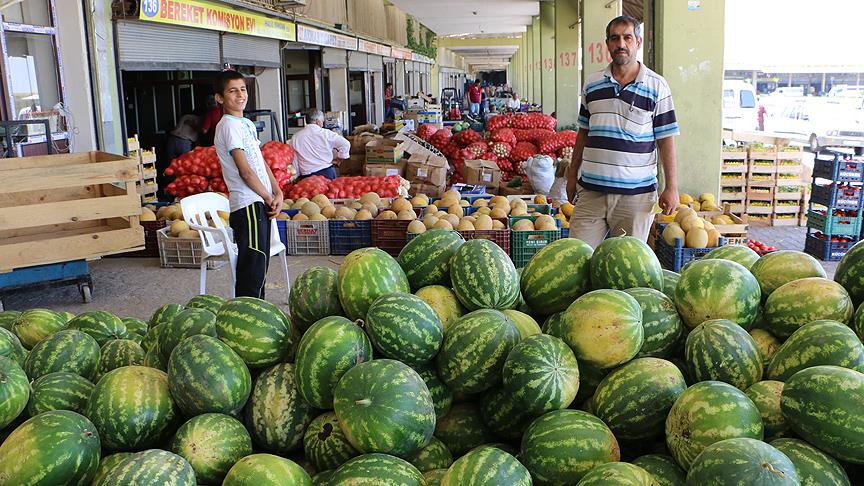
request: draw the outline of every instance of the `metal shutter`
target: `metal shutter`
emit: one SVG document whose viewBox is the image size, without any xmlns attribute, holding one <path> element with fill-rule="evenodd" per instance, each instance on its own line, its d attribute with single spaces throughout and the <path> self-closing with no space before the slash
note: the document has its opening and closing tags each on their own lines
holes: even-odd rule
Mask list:
<svg viewBox="0 0 864 486">
<path fill-rule="evenodd" d="M 322 68 L 347 68 L 346 51 L 341 49 L 328 48 L 324 48 L 322 52 Z"/>
<path fill-rule="evenodd" d="M 280 49 L 279 40 L 238 34 L 226 33 L 222 35 L 222 54 L 223 62 L 242 65 L 281 68 Z"/>
<path fill-rule="evenodd" d="M 130 21 L 116 21 L 116 31 L 120 65 L 120 69 L 143 71 L 168 70 L 217 70 L 221 68 L 219 32 L 160 24 L 152 22 Z"/>
<path fill-rule="evenodd" d="M 362 71 L 364 72 L 368 70 L 368 55 L 365 53 L 357 51 L 350 51 L 349 54 L 349 69 L 353 71 Z"/>
<path fill-rule="evenodd" d="M 383 58 L 377 55 L 373 55 L 369 54 L 368 57 L 368 67 L 369 71 L 374 72 L 383 72 Z"/>
</svg>

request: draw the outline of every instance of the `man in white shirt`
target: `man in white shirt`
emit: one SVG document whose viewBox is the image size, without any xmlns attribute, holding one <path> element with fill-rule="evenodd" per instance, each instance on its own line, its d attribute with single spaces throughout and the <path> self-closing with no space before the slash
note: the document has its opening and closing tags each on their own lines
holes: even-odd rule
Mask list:
<svg viewBox="0 0 864 486">
<path fill-rule="evenodd" d="M 516 93 L 514 92 L 509 100 L 508 99 L 507 106 L 508 108 L 513 111 L 519 111 L 521 108 L 521 102 L 518 97 Z"/>
<path fill-rule="evenodd" d="M 336 178 L 337 174 L 334 164 L 338 165 L 341 160 L 334 160 L 333 151 L 336 150 L 338 159 L 348 159 L 350 155 L 350 144 L 344 137 L 324 128 L 324 114 L 318 110 L 313 110 L 306 114 L 306 127 L 292 137 L 289 143 L 295 151 L 299 178 L 303 178 L 315 175 L 321 175 L 331 180 Z"/>
</svg>

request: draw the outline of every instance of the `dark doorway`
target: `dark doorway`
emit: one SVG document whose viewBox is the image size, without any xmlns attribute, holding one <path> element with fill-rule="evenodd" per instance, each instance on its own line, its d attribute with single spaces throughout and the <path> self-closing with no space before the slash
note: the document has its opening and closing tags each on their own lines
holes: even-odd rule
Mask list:
<svg viewBox="0 0 864 486">
<path fill-rule="evenodd" d="M 351 129 L 358 126 L 366 124 L 368 119 L 367 114 L 365 73 L 361 72 L 351 72 L 349 79 L 349 102 L 351 113 Z"/>
</svg>

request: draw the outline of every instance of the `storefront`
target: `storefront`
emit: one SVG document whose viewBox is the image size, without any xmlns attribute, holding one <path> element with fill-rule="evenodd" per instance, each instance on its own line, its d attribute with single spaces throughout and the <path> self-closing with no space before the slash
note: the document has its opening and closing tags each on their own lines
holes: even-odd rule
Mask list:
<svg viewBox="0 0 864 486">
<path fill-rule="evenodd" d="M 407 70 L 408 65 L 412 63 L 412 51 L 403 48 L 391 47 L 391 58 L 394 58 L 393 70 L 394 96 L 403 96 L 415 94 L 410 90 L 410 77 Z"/>
</svg>

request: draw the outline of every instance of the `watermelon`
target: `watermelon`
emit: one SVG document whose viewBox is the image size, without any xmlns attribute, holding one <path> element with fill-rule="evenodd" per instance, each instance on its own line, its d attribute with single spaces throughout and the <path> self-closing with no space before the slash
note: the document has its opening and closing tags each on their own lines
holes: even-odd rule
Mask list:
<svg viewBox="0 0 864 486">
<path fill-rule="evenodd" d="M 451 390 L 445 386 L 439 377 L 436 369 L 433 363 L 421 365 L 416 365 L 412 367 L 420 376 L 424 381 L 432 397 L 437 418 L 440 418 L 447 414 L 453 402 L 453 394 Z"/>
<path fill-rule="evenodd" d="M 454 292 L 448 287 L 436 285 L 421 288 L 414 294 L 424 300 L 435 312 L 441 322 L 445 332 L 453 322 L 466 313 L 465 309 L 459 301 Z"/>
<path fill-rule="evenodd" d="M 284 312 L 275 305 L 266 301 L 252 297 L 238 297 L 227 302 L 220 308 L 216 316 L 216 330 L 218 337 L 243 359 L 250 368 L 261 368 L 283 361 L 292 345 L 292 335 L 291 324 Z"/>
<path fill-rule="evenodd" d="M 561 339 L 571 347 L 579 361 L 600 368 L 611 368 L 625 363 L 637 355 L 644 342 L 644 331 L 642 325 L 642 315 L 640 305 L 633 297 L 619 290 L 603 289 L 590 292 L 580 297 L 568 307 L 561 319 L 552 323 L 546 332 Z"/>
<path fill-rule="evenodd" d="M 204 294 L 193 296 L 185 305 L 186 309 L 193 308 L 204 309 L 209 311 L 215 315 L 223 304 L 225 303 L 225 299 L 219 296 Z"/>
<path fill-rule="evenodd" d="M 154 327 L 150 327 L 142 340 L 140 344 L 144 350 L 146 352 L 150 350 L 158 345 L 159 337 L 160 332 L 164 325 Z"/>
<path fill-rule="evenodd" d="M 638 466 L 629 463 L 621 462 L 601 464 L 593 469 L 578 482 L 579 486 L 657 486 L 658 482 L 649 472 Z"/>
<path fill-rule="evenodd" d="M 767 322 L 767 329 L 781 339 L 791 336 L 798 328 L 812 321 L 824 319 L 838 321 L 845 324 L 851 321 L 855 310 L 852 301 L 845 289 L 841 285 L 825 278 L 814 277 L 799 279 L 780 286 L 767 299 L 764 309 L 764 316 Z"/>
<path fill-rule="evenodd" d="M 106 311 L 97 310 L 82 313 L 68 321 L 66 328 L 71 329 L 78 330 L 88 334 L 96 340 L 100 347 L 109 341 L 115 339 L 121 339 L 125 337 L 127 333 L 126 326 L 120 318 Z"/>
<path fill-rule="evenodd" d="M 652 475 L 656 479 L 660 486 L 685 486 L 686 474 L 675 461 L 672 457 L 664 454 L 648 454 L 633 460 L 633 464 L 642 468 Z"/>
<path fill-rule="evenodd" d="M 446 474 L 448 470 L 446 469 L 434 469 L 423 473 L 424 480 L 426 481 L 426 486 L 440 486 L 443 478 Z"/>
<path fill-rule="evenodd" d="M 458 459 L 451 465 L 441 481 L 441 486 L 498 486 L 502 485 L 515 486 L 532 486 L 532 479 L 530 473 L 517 459 L 508 453 L 494 447 L 482 447 L 472 451 Z"/>
<path fill-rule="evenodd" d="M 636 357 L 652 357 L 665 358 L 671 356 L 682 336 L 684 327 L 673 301 L 663 293 L 657 290 L 648 288 L 632 288 L 623 291 L 638 301 L 642 312 L 642 322 L 644 337 L 644 342 Z"/>
<path fill-rule="evenodd" d="M 338 270 L 337 283 L 339 299 L 347 317 L 352 320 L 363 319 L 373 301 L 382 295 L 394 292 L 409 292 L 410 288 L 408 280 L 399 264 L 392 256 L 377 248 L 362 248 L 352 252 L 345 257 Z"/>
<path fill-rule="evenodd" d="M 741 390 L 745 390 L 751 385 L 761 380 L 763 375 L 763 366 L 760 353 L 754 339 L 736 323 L 723 319 L 712 319 L 704 322 L 691 331 L 685 342 L 685 362 L 691 375 L 698 381 L 714 380 L 726 382 Z"/>
<path fill-rule="evenodd" d="M 298 447 L 302 442 L 304 431 L 315 416 L 312 407 L 299 395 L 295 380 L 295 365 L 282 363 L 267 369 L 257 377 L 246 411 L 246 424 L 257 446 L 268 451 L 284 455 Z"/>
<path fill-rule="evenodd" d="M 339 298 L 337 282 L 337 272 L 329 267 L 313 266 L 304 271 L 294 280 L 289 297 L 289 311 L 295 325 L 304 331 L 317 321 L 323 318 L 331 316 L 340 316 L 344 314 Z"/>
<path fill-rule="evenodd" d="M 302 397 L 312 406 L 321 409 L 331 409 L 333 405 L 333 390 L 344 373 L 355 365 L 372 359 L 372 346 L 367 336 L 358 325 L 342 317 L 334 316 L 321 319 L 311 326 L 303 336 L 297 349 L 295 363 L 296 385 Z"/>
<path fill-rule="evenodd" d="M 503 379 L 504 387 L 527 412 L 538 415 L 551 411 L 566 408 L 575 400 L 579 385 L 579 370 L 577 360 L 571 349 L 560 338 L 541 334 L 525 338 L 513 347 L 506 359 L 503 369 Z"/>
<path fill-rule="evenodd" d="M 130 317 L 125 317 L 121 319 L 126 327 L 127 331 L 127 339 L 132 339 L 128 337 L 131 334 L 137 334 L 143 337 L 147 332 L 149 328 L 148 324 L 144 321 L 136 318 Z"/>
<path fill-rule="evenodd" d="M 430 442 L 436 423 L 436 419 L 433 401 L 423 380 L 413 369 L 398 361 L 387 359 L 379 359 L 356 365 L 343 375 L 334 391 L 334 410 L 349 442 L 358 450 L 364 453 L 379 452 L 405 458 L 411 457 Z"/>
<path fill-rule="evenodd" d="M 91 484 L 96 485 L 103 484 L 111 470 L 118 464 L 128 457 L 133 456 L 134 453 L 125 452 L 123 453 L 117 453 L 105 456 L 99 461 L 99 465 Z"/>
<path fill-rule="evenodd" d="M 335 470 L 329 481 L 328 486 L 426 486 L 422 473 L 407 461 L 387 454 L 379 453 L 371 453 L 358 456 L 348 461 Z"/>
<path fill-rule="evenodd" d="M 785 381 L 798 371 L 817 365 L 833 365 L 864 372 L 864 345 L 854 332 L 847 326 L 839 322 L 830 320 L 817 320 L 804 325 L 796 331 L 782 344 L 773 357 L 768 367 L 768 377 L 773 380 Z M 772 296 L 781 291 L 779 288 Z"/>
<path fill-rule="evenodd" d="M 8 310 L 4 311 L 0 311 L 0 327 L 7 330 L 11 330 L 12 326 L 14 322 L 18 317 L 22 313 L 19 311 Z"/>
<path fill-rule="evenodd" d="M 167 361 L 175 347 L 182 341 L 188 337 L 195 335 L 207 335 L 213 337 L 217 337 L 216 326 L 216 318 L 215 314 L 208 310 L 200 308 L 188 308 L 181 311 L 159 327 L 158 334 L 159 343 L 158 344 L 160 352 L 165 359 Z"/>
<path fill-rule="evenodd" d="M 749 270 L 752 266 L 760 257 L 758 253 L 744 245 L 725 245 L 714 249 L 704 256 L 703 259 L 723 259 L 735 262 L 740 264 Z"/>
<path fill-rule="evenodd" d="M 782 250 L 768 253 L 751 265 L 750 270 L 759 283 L 763 299 L 767 299 L 775 290 L 785 284 L 802 278 L 815 277 L 827 278 L 826 272 L 823 267 L 814 257 L 800 251 Z"/>
<path fill-rule="evenodd" d="M 759 440 L 748 438 L 729 438 L 715 443 L 705 448 L 694 461 L 687 474 L 687 484 L 709 484 L 721 486 L 759 485 L 798 486 L 800 482 L 795 466 L 789 458 L 777 449 Z"/>
<path fill-rule="evenodd" d="M 837 266 L 834 276 L 834 280 L 842 285 L 849 293 L 855 306 L 858 307 L 864 300 L 864 267 L 862 263 L 861 255 L 864 254 L 864 245 L 855 244 L 843 257 Z"/>
<path fill-rule="evenodd" d="M 760 302 L 760 290 L 759 283 L 747 269 L 737 263 L 720 259 L 694 261 L 682 275 L 676 288 L 674 302 L 686 326 L 691 329 L 709 319 L 729 319 L 749 331 L 754 322 Z"/>
<path fill-rule="evenodd" d="M 46 337 L 65 328 L 66 326 L 66 320 L 64 316 L 54 311 L 43 309 L 31 309 L 23 312 L 16 318 L 12 325 L 11 329 L 19 339 L 22 345 L 27 349 L 31 349 L 40 341 Z"/>
<path fill-rule="evenodd" d="M 659 358 L 637 358 L 614 370 L 601 381 L 592 399 L 595 414 L 606 423 L 618 439 L 627 440 L 639 440 L 662 435 L 666 416 L 676 400 L 687 387 L 683 376 L 676 366 L 670 362 Z"/>
<path fill-rule="evenodd" d="M 664 281 L 662 290 L 665 295 L 674 301 L 674 296 L 675 290 L 680 279 L 680 274 L 672 271 L 664 269 L 663 272 L 663 277 Z"/>
<path fill-rule="evenodd" d="M 661 265 L 654 251 L 641 239 L 628 236 L 606 238 L 596 249 L 593 253 L 590 266 L 591 284 L 594 289 L 612 289 L 621 290 L 638 287 L 644 287 L 662 290 L 664 280 Z"/>
<path fill-rule="evenodd" d="M 781 341 L 768 331 L 761 329 L 751 329 L 749 333 L 756 343 L 760 353 L 761 359 L 766 370 L 765 374 L 767 377 L 767 368 L 774 355 L 781 345 Z"/>
<path fill-rule="evenodd" d="M 538 482 L 553 484 L 574 484 L 599 465 L 620 460 L 620 451 L 618 443 L 611 430 L 598 418 L 588 413 L 575 410 L 559 410 L 545 414 L 534 421 L 525 432 L 521 444 L 521 458 L 524 464 Z"/>
<path fill-rule="evenodd" d="M 26 407 L 31 393 L 28 378 L 24 371 L 17 363 L 10 359 L 5 357 L 0 357 L 0 429 L 5 427 L 16 419 Z"/>
<path fill-rule="evenodd" d="M 801 440 L 785 438 L 773 440 L 770 444 L 789 458 L 795 466 L 802 485 L 809 486 L 833 485 L 840 486 L 851 486 L 851 482 L 842 466 L 835 459 L 809 444 Z"/>
<path fill-rule="evenodd" d="M 792 429 L 808 442 L 830 454 L 837 459 L 857 464 L 864 464 L 864 436 L 861 432 L 864 428 L 864 373 L 835 366 L 814 366 L 795 373 L 786 381 L 781 397 L 780 405 L 782 413 L 790 424 Z"/>
<path fill-rule="evenodd" d="M 189 463 L 183 458 L 173 453 L 157 449 L 150 449 L 125 457 L 107 472 L 103 480 L 92 486 L 123 486 L 127 485 L 144 486 L 196 486 L 195 472 Z"/>
<path fill-rule="evenodd" d="M 457 232 L 440 229 L 431 229 L 410 240 L 399 254 L 397 259 L 410 283 L 411 289 L 415 291 L 423 287 L 431 285 L 448 285 L 450 281 L 450 262 L 452 257 L 465 242 L 462 236 Z"/>
<path fill-rule="evenodd" d="M 32 417 L 53 410 L 68 410 L 83 414 L 89 398 L 95 385 L 86 379 L 76 374 L 68 372 L 54 372 L 42 376 L 32 382 L 29 402 L 27 404 L 27 414 Z"/>
<path fill-rule="evenodd" d="M 523 312 L 511 309 L 506 309 L 501 312 L 506 315 L 517 328 L 522 339 L 535 335 L 542 334 L 542 331 L 540 326 L 534 318 Z"/>
<path fill-rule="evenodd" d="M 114 369 L 125 366 L 142 365 L 144 361 L 145 353 L 141 347 L 133 341 L 126 339 L 119 339 L 109 341 L 101 347 L 99 362 L 96 375 L 97 380 L 106 373 Z"/>
<path fill-rule="evenodd" d="M 525 409 L 515 398 L 512 393 L 508 391 L 502 386 L 493 388 L 485 393 L 480 403 L 480 411 L 483 422 L 498 437 L 508 440 L 518 440 L 530 424 L 539 414 L 532 413 Z"/>
<path fill-rule="evenodd" d="M 89 484 L 96 472 L 100 457 L 100 438 L 94 426 L 86 417 L 71 411 L 49 411 L 28 420 L 13 431 L 0 447 L 0 480 L 4 484 L 12 485 L 61 484 Z"/>
<path fill-rule="evenodd" d="M 409 459 L 409 462 L 417 468 L 422 474 L 429 470 L 440 469 L 447 469 L 453 463 L 454 459 L 451 453 L 444 443 L 438 439 L 433 437 L 429 444 Z"/>
<path fill-rule="evenodd" d="M 251 379 L 250 372 L 241 358 L 226 344 L 218 339 L 204 335 L 196 335 L 183 340 L 171 354 L 167 369 L 170 393 L 179 408 L 186 416 L 191 417 L 205 413 L 221 413 L 236 415 L 242 409 L 250 395 L 251 389 Z"/>
<path fill-rule="evenodd" d="M 242 458 L 252 453 L 252 442 L 249 434 L 241 422 L 234 418 L 223 414 L 211 413 L 197 416 L 183 424 L 174 435 L 169 445 L 169 450 L 185 459 L 193 468 L 197 481 L 202 484 L 221 484 L 229 469 Z"/>
<path fill-rule="evenodd" d="M 855 332 L 858 337 L 864 342 L 864 310 L 864 306 L 859 306 L 856 312 L 850 325 Z M 0 330 L 0 355 L 3 355 L 2 348 L 2 330 Z"/>
<path fill-rule="evenodd" d="M 770 380 L 756 382 L 744 391 L 753 402 L 759 410 L 762 417 L 764 432 L 765 437 L 769 439 L 780 436 L 789 429 L 789 425 L 782 413 L 780 407 L 780 399 L 784 385 L 783 382 Z"/>
<path fill-rule="evenodd" d="M 435 357 L 443 341 L 444 328 L 434 310 L 423 300 L 412 294 L 397 292 L 383 295 L 372 303 L 366 315 L 365 329 L 374 347 L 384 356 L 398 360 L 409 365 L 427 363 Z"/>
<path fill-rule="evenodd" d="M 578 403 L 582 402 L 593 396 L 601 380 L 610 373 L 613 369 L 601 369 L 583 362 L 584 363 L 580 363 L 580 387 L 575 402 Z"/>
<path fill-rule="evenodd" d="M 283 486 L 312 486 L 312 480 L 308 473 L 298 464 L 288 459 L 270 454 L 252 454 L 241 459 L 231 467 L 224 479 L 223 486 L 248 486 L 252 485 Z"/>
<path fill-rule="evenodd" d="M 40 341 L 31 351 L 25 360 L 24 369 L 31 380 L 53 372 L 62 371 L 69 371 L 80 375 L 91 381 L 96 375 L 100 355 L 99 346 L 96 340 L 83 332 L 75 330 L 64 330 L 53 334 Z"/>
<path fill-rule="evenodd" d="M 451 261 L 451 277 L 452 287 L 460 302 L 470 311 L 481 309 L 508 309 L 514 307 L 519 296 L 519 278 L 513 263 L 504 251 L 496 244 L 488 240 L 479 239 L 466 242 L 457 251 Z"/>
<path fill-rule="evenodd" d="M 483 309 L 466 314 L 453 324 L 446 334 L 436 361 L 439 376 L 446 386 L 458 393 L 477 393 L 488 389 L 500 382 L 502 369 L 508 354 L 521 338 L 515 325 L 500 311 L 489 309 Z M 472 240 L 461 248 L 465 248 L 472 242 L 481 240 Z"/>
<path fill-rule="evenodd" d="M 178 304 L 169 303 L 164 305 L 155 311 L 148 322 L 150 328 L 166 323 L 172 319 L 177 314 L 183 310 L 185 306 Z"/>
<path fill-rule="evenodd" d="M 149 367 L 161 370 L 162 371 L 167 371 L 168 360 L 159 350 L 157 345 L 145 353 L 145 357 L 142 365 Z"/>
<path fill-rule="evenodd" d="M 437 421 L 434 436 L 442 441 L 456 458 L 474 448 L 491 441 L 494 436 L 484 422 L 479 408 L 476 403 L 465 402 L 455 404 L 445 416 Z"/>
<path fill-rule="evenodd" d="M 689 469 L 694 460 L 707 446 L 725 439 L 743 437 L 761 440 L 763 436 L 763 426 L 759 410 L 753 402 L 741 391 L 728 384 L 717 381 L 704 381 L 691 386 L 680 395 L 672 407 L 666 421 L 665 427 L 667 447 L 675 459 L 685 470 Z"/>
<path fill-rule="evenodd" d="M 11 359 L 23 367 L 27 354 L 18 337 L 11 331 L 4 328 L 0 328 L 0 356 L 6 357 Z"/>
<path fill-rule="evenodd" d="M 544 315 L 548 315 L 563 311 L 577 298 L 591 289 L 591 258 L 593 251 L 589 244 L 574 238 L 565 238 L 550 243 L 538 251 L 528 262 L 522 271 L 520 281 L 521 291 L 527 305 Z"/>
<path fill-rule="evenodd" d="M 350 443 L 344 433 L 334 412 L 328 411 L 312 420 L 307 428 L 303 437 L 303 449 L 306 457 L 317 470 L 322 470 L 334 469 L 360 454 Z"/>
</svg>

